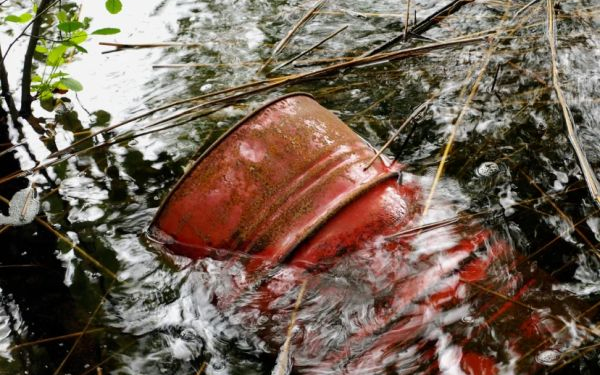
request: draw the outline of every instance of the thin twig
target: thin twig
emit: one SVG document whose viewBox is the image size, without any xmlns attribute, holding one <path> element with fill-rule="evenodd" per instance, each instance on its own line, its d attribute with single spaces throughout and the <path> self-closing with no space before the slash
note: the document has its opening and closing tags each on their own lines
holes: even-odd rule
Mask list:
<svg viewBox="0 0 600 375">
<path fill-rule="evenodd" d="M 555 332 L 550 336 L 541 341 L 539 344 L 517 359 L 517 364 L 522 362 L 549 342 L 553 338 L 557 337 L 562 334 L 562 332 L 570 328 L 570 325 L 565 324 L 562 328 Z M 600 307 L 600 300 L 584 311 L 573 318 L 573 321 L 577 322 L 591 312 L 596 309 Z M 598 335 L 594 332 L 591 332 L 596 336 Z M 589 328 L 587 332 L 590 332 Z"/>
<path fill-rule="evenodd" d="M 592 250 L 599 259 L 600 257 L 600 252 L 595 249 L 594 245 L 580 229 L 575 225 L 570 217 L 562 210 L 558 206 L 554 201 L 554 200 L 547 196 L 546 192 L 537 184 L 535 182 L 532 177 L 531 177 L 522 170 L 520 170 L 521 174 L 527 178 L 528 182 L 546 198 L 547 202 L 551 205 L 559 216 L 567 223 L 570 230 L 574 230 L 581 238 Z"/>
<path fill-rule="evenodd" d="M 578 353 L 578 354 L 558 365 L 558 364 L 550 370 L 550 373 L 555 373 L 569 364 L 580 358 L 585 354 L 591 351 L 600 347 L 600 343 L 596 343 L 590 345 L 573 349 L 570 349 L 561 353 L 559 359 L 561 360 L 567 355 L 571 353 Z M 580 352 L 584 352 L 580 354 Z"/>
<path fill-rule="evenodd" d="M 112 145 L 127 141 L 129 141 L 142 136 L 166 130 L 183 125 L 200 118 L 209 115 L 218 111 L 224 108 L 224 106 L 220 106 L 215 108 L 195 114 L 181 121 L 161 127 L 157 128 L 151 128 L 141 132 L 129 135 L 124 135 L 116 137 L 110 141 L 93 146 L 84 150 L 87 152 L 92 151 L 96 149 L 108 147 Z"/>
<path fill-rule="evenodd" d="M 178 112 L 165 118 L 158 120 L 148 126 L 152 126 L 169 121 L 211 106 L 235 102 L 251 95 L 285 85 L 294 83 L 328 74 L 344 69 L 368 65 L 378 62 L 388 62 L 410 57 L 419 56 L 432 51 L 453 46 L 486 41 L 488 36 L 484 34 L 473 38 L 459 38 L 440 43 L 434 43 L 413 48 L 379 54 L 367 57 L 361 57 L 348 61 L 335 64 L 309 72 L 281 77 L 250 83 L 194 98 L 178 101 L 141 114 L 93 133 L 83 138 L 64 149 L 51 154 L 48 158 L 53 159 L 24 171 L 16 172 L 0 178 L 0 184 L 50 167 L 86 151 L 86 149 L 80 150 L 75 153 L 70 153 L 78 145 L 101 134 L 164 109 L 180 104 L 198 100 L 224 93 L 234 92 L 244 88 L 251 88 L 250 90 L 236 93 L 217 99 L 211 100 Z"/>
<path fill-rule="evenodd" d="M 21 90 L 21 105 L 19 114 L 24 117 L 31 115 L 31 105 L 33 98 L 31 95 L 31 77 L 33 66 L 33 57 L 38 41 L 43 19 L 42 17 L 56 2 L 52 3 L 48 0 L 41 0 L 38 7 L 35 18 L 32 21 L 32 27 L 31 34 L 24 57 Z M 25 29 L 21 34 L 21 35 L 25 35 Z"/>
<path fill-rule="evenodd" d="M 51 232 L 59 239 L 68 244 L 77 252 L 83 257 L 94 265 L 105 274 L 113 279 L 117 279 L 116 274 L 111 271 L 90 255 L 82 248 L 76 244 L 68 237 L 57 231 L 54 227 L 44 220 L 36 216 L 35 220 L 40 224 Z M 10 205 L 10 201 L 4 197 L 0 195 L 0 201 Z"/>
<path fill-rule="evenodd" d="M 547 0 L 547 37 L 551 52 L 552 74 L 552 81 L 555 92 L 561 107 L 570 142 L 577 156 L 578 162 L 591 195 L 596 204 L 600 207 L 600 184 L 579 142 L 572 116 L 561 88 L 558 73 L 557 53 L 556 44 L 556 34 L 554 14 L 554 0 Z"/>
<path fill-rule="evenodd" d="M 204 361 L 199 368 L 195 374 L 195 375 L 199 375 L 203 374 L 207 366 L 207 362 L 205 361 Z"/>
<path fill-rule="evenodd" d="M 431 204 L 436 191 L 436 188 L 442 176 L 446 162 L 447 162 L 458 128 L 461 124 L 468 109 L 479 89 L 480 84 L 487 69 L 493 55 L 497 47 L 498 37 L 501 33 L 501 27 L 495 32 L 495 38 L 493 38 L 482 62 L 478 75 L 475 80 L 469 94 L 464 103 L 459 114 L 453 124 L 446 146 L 443 151 L 435 176 L 422 213 L 422 217 L 425 218 Z M 508 8 L 506 10 L 502 21 L 505 21 L 508 17 Z"/>
<path fill-rule="evenodd" d="M 370 112 L 377 107 L 383 102 L 385 101 L 397 93 L 397 90 L 393 90 L 388 93 L 371 104 L 366 108 L 365 109 L 355 113 L 352 117 L 349 118 L 348 123 L 352 123 L 355 118 L 359 118 Z"/>
<path fill-rule="evenodd" d="M 33 346 L 50 342 L 58 341 L 77 337 L 88 334 L 91 334 L 104 331 L 106 329 L 101 327 L 102 328 L 98 328 L 90 329 L 86 331 L 82 331 L 64 335 L 47 338 L 37 340 L 19 344 L 13 346 L 8 349 L 9 351 L 13 351 L 21 349 L 25 347 Z"/>
<path fill-rule="evenodd" d="M 53 375 L 57 375 L 61 373 L 62 369 L 72 354 L 84 335 L 89 331 L 90 326 L 96 315 L 100 310 L 110 291 L 112 286 L 112 282 L 107 290 L 100 300 L 95 310 L 93 311 L 80 335 L 79 335 L 67 354 L 53 373 Z"/>
<path fill-rule="evenodd" d="M 182 47 L 196 47 L 203 46 L 203 44 L 199 43 L 170 42 L 148 43 L 128 43 L 106 42 L 98 42 L 99 45 L 115 47 L 119 49 L 137 49 L 144 48 L 167 47 L 179 46 Z"/>
<path fill-rule="evenodd" d="M 420 34 L 427 30 L 448 16 L 459 10 L 462 6 L 475 0 L 454 0 L 448 4 L 413 26 L 408 30 L 409 34 Z M 379 46 L 370 50 L 361 56 L 370 56 L 383 51 L 389 48 L 398 42 L 405 39 L 408 35 L 404 32 L 403 33 L 391 39 Z"/>
<path fill-rule="evenodd" d="M 111 131 L 117 128 L 132 122 L 149 116 L 157 112 L 177 106 L 204 99 L 236 91 L 261 85 L 272 81 L 276 81 L 278 79 L 271 79 L 267 80 L 257 81 L 235 87 L 222 90 L 202 95 L 165 104 L 165 105 L 152 109 L 120 122 L 94 132 L 87 136 L 75 142 L 64 149 L 55 152 L 48 156 L 50 158 L 54 158 L 68 153 L 75 149 L 79 145 L 92 139 L 97 136 Z"/>
<path fill-rule="evenodd" d="M 288 374 L 289 372 L 287 359 L 289 355 L 290 346 L 294 327 L 295 327 L 297 317 L 297 313 L 301 304 L 306 288 L 307 284 L 307 280 L 304 280 L 299 291 L 291 316 L 290 321 L 287 332 L 286 339 L 283 345 L 282 350 L 279 355 L 278 368 L 276 368 L 273 374 L 280 375 Z"/>
<path fill-rule="evenodd" d="M 348 25 L 345 25 L 322 40 L 313 45 L 306 50 L 297 55 L 291 59 L 279 65 L 270 71 L 273 72 L 282 68 L 290 64 L 309 53 L 320 46 L 340 33 L 348 28 Z"/>
<path fill-rule="evenodd" d="M 8 107 L 8 112 L 13 123 L 15 127 L 19 128 L 18 115 L 18 111 L 10 90 L 10 87 L 8 75 L 4 62 L 4 60 L 0 60 L 0 94 L 4 99 Z M 2 50 L 0 47 L 0 56 L 2 56 Z M 1 155 L 5 152 L 9 152 L 6 149 Z M 0 105 L 0 113 L 2 111 Z"/>
<path fill-rule="evenodd" d="M 72 246 L 75 251 L 81 256 L 91 263 L 106 275 L 113 279 L 117 279 L 116 274 L 103 265 L 98 261 L 90 255 L 82 248 L 76 244 L 68 237 L 59 232 L 51 225 L 45 221 L 40 218 L 36 217 L 35 220 L 51 232 L 57 237 L 64 242 Z"/>
<path fill-rule="evenodd" d="M 114 49 L 102 52 L 102 54 L 107 54 L 127 50 L 142 49 L 153 48 L 176 47 L 183 47 L 190 48 L 201 47 L 205 44 L 197 43 L 191 43 L 171 42 L 149 43 L 137 43 L 139 44 L 131 43 L 102 42 L 98 42 L 99 45 L 116 47 Z"/>
<path fill-rule="evenodd" d="M 516 17 L 529 8 L 539 1 L 540 0 L 533 0 L 531 1 L 520 9 L 515 13 L 514 17 Z"/>
<path fill-rule="evenodd" d="M 132 341 L 127 344 L 123 346 L 117 351 L 113 352 L 105 358 L 103 359 L 99 362 L 91 366 L 86 370 L 79 375 L 85 375 L 89 374 L 95 370 L 96 375 L 102 375 L 103 372 L 101 367 L 100 366 L 104 365 L 106 363 L 138 342 L 139 341 Z"/>
<path fill-rule="evenodd" d="M 407 125 L 408 125 L 422 112 L 427 109 L 431 102 L 431 98 L 417 107 L 394 133 L 388 140 L 377 152 L 373 157 L 367 164 L 364 170 L 368 169 L 373 163 L 390 145 Z"/>
<path fill-rule="evenodd" d="M 287 45 L 291 39 L 299 29 L 315 15 L 315 12 L 319 10 L 324 4 L 326 0 L 319 0 L 314 7 L 309 10 L 290 30 L 286 35 L 276 46 L 273 51 L 271 55 L 263 65 L 260 70 L 264 70 L 268 66 L 278 53 L 280 53 Z"/>
<path fill-rule="evenodd" d="M 404 40 L 406 40 L 408 35 L 409 21 L 410 13 L 410 9 L 411 1 L 409 0 L 407 0 L 407 5 L 405 21 L 404 36 Z"/>
<path fill-rule="evenodd" d="M 26 25 L 22 31 L 9 45 L 9 46 L 5 52 L 1 57 L 3 63 L 10 50 L 13 46 L 26 32 L 29 27 L 36 22 L 36 20 L 42 16 L 52 7 L 61 1 L 62 0 L 55 0 L 54 2 L 49 5 L 44 10 L 44 12 L 40 12 L 36 13 L 36 16 Z M 38 11 L 39 9 L 41 7 L 38 7 Z"/>
</svg>

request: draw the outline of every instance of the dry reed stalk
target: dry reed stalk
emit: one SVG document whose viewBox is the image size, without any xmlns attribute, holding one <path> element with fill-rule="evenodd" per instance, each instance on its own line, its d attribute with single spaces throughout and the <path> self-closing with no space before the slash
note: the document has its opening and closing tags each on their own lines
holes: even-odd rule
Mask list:
<svg viewBox="0 0 600 375">
<path fill-rule="evenodd" d="M 95 329 L 90 329 L 85 332 L 83 331 L 73 333 L 64 335 L 47 338 L 37 340 L 18 344 L 7 349 L 12 352 L 12 351 L 19 350 L 26 347 L 57 341 L 74 338 L 78 337 L 85 334 L 91 334 L 99 332 L 105 331 L 105 328 L 93 328 Z"/>
<path fill-rule="evenodd" d="M 98 261 L 90 255 L 82 248 L 76 244 L 68 237 L 57 231 L 54 227 L 44 220 L 36 216 L 35 221 L 37 222 L 56 236 L 60 240 L 66 243 L 74 249 L 78 253 L 84 258 L 95 266 L 106 275 L 110 277 L 115 280 L 117 279 L 117 276 L 110 270 L 104 266 Z M 9 205 L 10 201 L 2 196 L 0 196 L 0 201 L 1 201 Z M 5 226 L 6 228 L 11 226 Z"/>
<path fill-rule="evenodd" d="M 576 226 L 574 224 L 571 218 L 562 210 L 558 206 L 554 201 L 554 200 L 547 196 L 545 191 L 538 185 L 535 182 L 532 177 L 531 177 L 521 170 L 520 169 L 520 173 L 525 176 L 528 181 L 532 186 L 541 193 L 544 198 L 554 209 L 562 219 L 568 223 L 570 230 L 574 230 L 580 237 L 592 250 L 600 259 L 600 252 L 595 249 L 595 245 L 591 243 L 591 242 L 583 232 Z"/>
<path fill-rule="evenodd" d="M 160 111 L 184 104 L 225 94 L 236 91 L 261 85 L 272 81 L 276 81 L 277 77 L 273 79 L 270 79 L 252 82 L 234 87 L 221 90 L 185 99 L 172 102 L 144 112 L 140 114 L 117 123 L 97 131 L 93 132 L 89 135 L 75 142 L 64 149 L 52 153 L 48 158 L 54 158 L 70 152 L 77 146 L 97 136 L 108 132 L 132 122 L 142 119 Z"/>
<path fill-rule="evenodd" d="M 259 70 L 262 71 L 268 66 L 275 57 L 278 54 L 284 49 L 292 38 L 300 28 L 312 18 L 315 14 L 324 4 L 328 0 L 320 0 L 293 26 L 279 43 L 275 47 L 271 55 Z"/>
<path fill-rule="evenodd" d="M 525 11 L 535 4 L 535 3 L 539 1 L 540 0 L 533 0 L 521 8 L 515 13 L 514 17 L 518 17 L 521 13 Z"/>
<path fill-rule="evenodd" d="M 458 116 L 454 122 L 447 142 L 442 154 L 442 157 L 438 165 L 435 176 L 423 209 L 422 216 L 426 217 L 436 191 L 437 186 L 442 177 L 443 171 L 453 145 L 458 128 L 460 126 L 470 104 L 477 93 L 479 86 L 490 61 L 495 48 L 489 48 L 482 64 L 475 82 L 470 91 L 469 95 L 464 103 Z"/>
<path fill-rule="evenodd" d="M 385 50 L 404 39 L 411 34 L 421 34 L 448 16 L 456 12 L 464 5 L 475 0 L 454 0 L 449 3 L 418 23 L 413 26 L 408 30 L 409 34 L 403 33 L 389 40 L 376 48 L 370 50 L 361 56 L 370 56 Z"/>
<path fill-rule="evenodd" d="M 246 62 L 228 63 L 211 64 L 209 63 L 191 63 L 187 64 L 183 63 L 167 64 L 158 64 L 152 65 L 152 69 L 169 68 L 235 68 L 251 66 L 260 65 L 263 63 L 259 61 L 244 61 Z"/>
<path fill-rule="evenodd" d="M 339 11 L 332 11 L 320 10 L 315 13 L 318 14 L 338 16 L 353 16 L 365 18 L 371 17 L 392 18 L 401 18 L 403 14 L 399 13 L 392 13 L 362 12 L 352 11 L 343 9 Z"/>
<path fill-rule="evenodd" d="M 46 268 L 46 267 L 41 265 L 35 264 L 14 264 L 10 265 L 0 265 L 0 269 L 23 268 Z M 6 226 L 9 227 L 11 226 Z"/>
<path fill-rule="evenodd" d="M 348 25 L 345 25 L 329 35 L 323 39 L 297 55 L 291 59 L 279 65 L 270 71 L 273 72 L 282 68 L 290 64 L 309 53 L 323 44 L 348 28 Z"/>
<path fill-rule="evenodd" d="M 89 318 L 84 328 L 81 332 L 81 335 L 77 336 L 77 339 L 59 365 L 52 374 L 57 375 L 61 373 L 62 369 L 72 354 L 84 335 L 88 332 L 91 324 L 97 314 L 102 306 L 112 287 L 113 283 L 107 288 L 107 290 L 100 300 L 97 306 Z"/>
<path fill-rule="evenodd" d="M 86 375 L 91 373 L 92 372 L 96 372 L 97 375 L 102 373 L 102 368 L 100 367 L 122 352 L 134 345 L 137 341 L 133 341 L 121 347 L 119 350 L 112 353 L 108 356 L 99 362 L 91 366 L 85 371 L 78 375 Z"/>
<path fill-rule="evenodd" d="M 560 334 L 567 329 L 570 328 L 570 325 L 565 324 L 561 329 L 556 332 L 549 338 L 544 339 L 542 342 L 517 359 L 517 364 L 523 361 L 534 353 L 540 349 L 550 341 L 550 338 L 559 337 Z M 600 301 L 599 301 L 587 309 L 583 312 L 577 315 L 574 319 L 575 322 L 577 322 L 591 312 L 596 309 L 600 307 Z M 591 331 L 593 335 L 597 337 L 598 333 L 586 327 L 589 333 Z"/>
<path fill-rule="evenodd" d="M 388 99 L 395 94 L 396 94 L 396 90 L 392 90 L 382 97 L 378 99 L 366 108 L 365 109 L 355 113 L 355 114 L 347 120 L 350 124 L 354 119 L 359 118 L 367 113 L 371 112 L 371 111 L 377 107 L 383 102 Z"/>
<path fill-rule="evenodd" d="M 460 279 L 464 282 L 479 289 L 484 292 L 506 301 L 514 304 L 533 312 L 539 312 L 539 309 L 533 306 L 520 301 L 514 298 L 499 292 L 486 287 L 476 282 Z M 575 320 L 576 327 L 580 329 L 589 333 L 594 336 L 598 336 L 596 332 L 584 325 Z M 549 313 L 547 313 L 544 315 L 550 317 L 559 322 L 563 322 L 563 329 L 564 329 L 570 326 L 564 322 L 564 319 L 559 316 Z"/>
<path fill-rule="evenodd" d="M 463 105 L 459 114 L 454 122 L 447 142 L 442 154 L 442 157 L 438 165 L 435 176 L 422 213 L 423 218 L 425 217 L 429 209 L 438 184 L 441 178 L 447 161 L 455 139 L 458 128 L 461 124 L 468 109 L 479 89 L 480 84 L 487 69 L 493 55 L 497 48 L 498 42 L 498 37 L 502 31 L 502 28 L 498 28 L 487 50 L 478 74 L 471 88 L 470 92 Z M 502 24 L 507 21 L 509 13 L 507 7 L 501 21 Z M 513 34 L 520 27 L 516 27 L 512 29 Z M 460 97 L 462 97 L 466 86 L 462 90 Z"/>
<path fill-rule="evenodd" d="M 571 353 L 578 353 L 578 354 L 560 364 L 553 367 L 550 371 L 550 373 L 554 373 L 560 370 L 571 363 L 580 358 L 587 353 L 600 347 L 600 343 L 590 345 L 574 349 L 570 349 L 561 353 L 559 359 L 560 361 L 567 355 Z"/>
<path fill-rule="evenodd" d="M 600 208 L 600 184 L 579 142 L 573 119 L 562 90 L 558 74 L 557 50 L 556 45 L 556 28 L 554 14 L 554 0 L 547 0 L 546 8 L 547 12 L 547 37 L 550 48 L 551 56 L 551 69 L 552 83 L 561 108 L 563 117 L 567 128 L 568 136 L 570 142 L 576 154 L 577 159 L 592 198 Z"/>
<path fill-rule="evenodd" d="M 388 140 L 376 153 L 363 169 L 364 170 L 368 169 L 373 163 L 390 145 L 398 136 L 403 129 L 415 120 L 415 118 L 428 108 L 429 104 L 431 103 L 432 99 L 430 99 L 418 106 L 408 117 L 402 124 L 393 134 Z"/>
<path fill-rule="evenodd" d="M 57 231 L 54 227 L 44 220 L 36 216 L 35 220 L 55 235 L 59 239 L 71 246 L 77 253 L 91 263 L 102 272 L 114 280 L 118 280 L 116 274 L 103 265 L 98 261 L 90 255 L 82 248 L 76 244 L 68 237 Z"/>
<path fill-rule="evenodd" d="M 47 168 L 88 151 L 84 149 L 68 154 L 80 144 L 97 136 L 165 109 L 178 105 L 241 90 L 247 88 L 251 88 L 247 91 L 239 92 L 216 99 L 204 102 L 158 120 L 148 125 L 148 127 L 170 121 L 208 107 L 236 102 L 251 95 L 285 85 L 295 83 L 314 78 L 344 69 L 384 62 L 388 62 L 411 57 L 419 56 L 432 51 L 454 46 L 486 41 L 486 35 L 472 38 L 457 38 L 445 42 L 435 43 L 407 49 L 384 53 L 366 57 L 361 57 L 345 62 L 335 64 L 308 72 L 279 77 L 250 83 L 238 86 L 188 99 L 177 101 L 146 112 L 103 129 L 92 133 L 69 146 L 50 155 L 48 159 L 56 158 L 45 163 L 41 163 L 31 169 L 11 174 L 0 178 L 0 184 Z"/>
<path fill-rule="evenodd" d="M 548 248 L 554 243 L 558 241 L 563 238 L 563 236 L 567 235 L 571 229 L 567 228 L 557 235 L 551 240 L 545 244 L 540 247 L 517 264 L 515 267 L 517 267 L 523 263 L 531 260 Z M 596 210 L 581 219 L 577 222 L 573 224 L 575 228 L 576 227 L 586 222 L 595 215 L 599 213 L 600 210 Z"/>
<path fill-rule="evenodd" d="M 409 0 L 407 0 L 407 6 L 405 18 L 404 38 L 404 40 L 407 40 L 408 30 L 409 26 L 410 10 L 411 1 Z"/>
<path fill-rule="evenodd" d="M 203 374 L 207 366 L 207 362 L 203 362 L 200 367 L 195 374 L 195 375 L 199 375 Z"/>
<path fill-rule="evenodd" d="M 4 226 L 0 227 L 0 234 L 4 233 L 6 231 L 12 227 L 11 225 L 2 225 Z"/>
<path fill-rule="evenodd" d="M 147 111 L 118 123 L 94 132 L 87 136 L 75 142 L 66 148 L 53 153 L 47 158 L 54 158 L 69 152 L 79 145 L 99 135 L 113 130 L 124 125 L 151 115 L 157 112 L 180 105 L 225 94 L 271 83 L 280 81 L 284 84 L 290 82 L 294 82 L 298 79 L 325 74 L 346 68 L 383 60 L 389 57 L 389 60 L 407 57 L 416 56 L 420 51 L 425 52 L 449 46 L 472 43 L 480 41 L 484 41 L 486 36 L 491 33 L 488 31 L 474 33 L 473 36 L 463 37 L 444 42 L 439 42 L 424 46 L 370 56 L 364 57 L 350 58 L 350 61 L 341 62 L 333 65 L 310 72 L 272 78 L 253 82 L 209 93 L 194 97 L 173 102 L 167 104 Z M 5 182 L 0 179 L 0 183 Z"/>
<path fill-rule="evenodd" d="M 508 61 L 507 64 L 523 73 L 530 76 L 534 79 L 539 83 L 545 86 L 547 86 L 547 82 L 538 74 L 526 68 L 524 68 L 517 64 L 511 61 Z"/>
<path fill-rule="evenodd" d="M 114 47 L 118 50 L 127 49 L 139 49 L 148 48 L 171 47 L 199 47 L 204 45 L 200 43 L 193 43 L 171 42 L 147 43 L 127 43 L 105 42 L 100 42 L 97 44 L 104 46 L 109 46 Z M 107 51 L 110 52 L 115 52 L 113 51 Z"/>
<path fill-rule="evenodd" d="M 288 328 L 286 338 L 281 351 L 279 355 L 278 367 L 273 371 L 273 374 L 278 375 L 284 375 L 289 373 L 288 364 L 289 353 L 293 331 L 296 323 L 297 315 L 299 308 L 304 297 L 305 292 L 307 284 L 307 280 L 304 280 L 298 293 L 294 307 L 290 318 L 290 322 Z"/>
<path fill-rule="evenodd" d="M 197 114 L 193 114 L 187 118 L 181 121 L 176 122 L 172 124 L 166 125 L 162 127 L 156 128 L 147 128 L 143 131 L 139 133 L 130 134 L 130 135 L 125 134 L 118 136 L 111 140 L 91 147 L 84 150 L 88 152 L 98 149 L 107 147 L 123 142 L 132 140 L 139 137 L 157 132 L 166 130 L 183 125 L 200 118 L 207 116 L 216 112 L 224 108 L 224 106 L 219 106 L 209 110 L 201 112 Z"/>
</svg>

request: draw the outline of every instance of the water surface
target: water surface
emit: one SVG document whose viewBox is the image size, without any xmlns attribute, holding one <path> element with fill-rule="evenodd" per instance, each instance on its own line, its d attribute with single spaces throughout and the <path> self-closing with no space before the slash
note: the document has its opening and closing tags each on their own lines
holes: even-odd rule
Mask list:
<svg viewBox="0 0 600 375">
<path fill-rule="evenodd" d="M 264 92 L 184 125 L 74 158 L 49 171 L 54 188 L 39 173 L 29 177 L 37 182 L 44 214 L 53 227 L 117 275 L 116 283 L 68 244 L 46 231 L 34 232 L 26 227 L 10 228 L 11 252 L 1 258 L 0 279 L 0 373 L 53 373 L 74 345 L 63 371 L 72 374 L 95 373 L 97 366 L 112 374 L 194 374 L 201 368 L 209 374 L 270 374 L 279 363 L 290 360 L 298 373 L 354 371 L 358 373 L 462 373 L 457 360 L 471 348 L 498 359 L 500 373 L 552 372 L 597 374 L 599 275 L 600 216 L 587 190 L 568 138 L 551 80 L 545 2 L 539 2 L 515 16 L 528 1 L 474 1 L 424 34 L 430 41 L 412 39 L 393 48 L 397 49 L 500 29 L 488 42 L 449 48 L 398 61 L 352 69 Z M 405 163 L 427 193 L 450 135 L 456 130 L 453 146 L 426 221 L 435 222 L 463 213 L 485 213 L 472 228 L 441 227 L 412 239 L 413 253 L 390 254 L 374 245 L 351 256 L 309 285 L 299 312 L 290 358 L 282 357 L 282 347 L 301 284 L 289 278 L 301 271 L 286 267 L 277 275 L 289 290 L 271 301 L 272 315 L 262 315 L 252 301 L 262 299 L 258 291 L 242 309 L 226 309 L 218 304 L 246 278 L 242 266 L 210 258 L 195 261 L 170 255 L 143 235 L 161 201 L 194 157 L 250 110 L 266 100 L 293 91 L 307 91 L 374 146 L 378 148 L 418 105 L 432 98 L 430 109 L 410 131 L 394 142 L 386 154 Z M 53 114 L 36 107 L 35 114 L 56 121 L 56 138 L 42 143 L 33 131 L 24 131 L 37 161 L 79 139 L 83 130 L 105 126 L 165 103 L 265 78 L 259 70 L 277 43 L 314 3 L 303 1 L 191 1 L 161 0 L 127 4 L 117 17 L 102 17 L 101 2 L 87 2 L 82 11 L 94 16 L 98 26 L 117 25 L 124 31 L 114 39 L 123 42 L 184 42 L 201 46 L 142 49 L 102 54 L 107 48 L 90 41 L 87 51 L 67 68 L 86 87 L 71 104 Z M 412 280 L 425 270 L 420 257 L 429 256 L 441 263 L 454 261 L 448 250 L 462 234 L 484 224 L 496 233 L 483 249 L 490 252 L 496 242 L 512 245 L 509 256 L 493 269 L 492 290 L 512 298 L 528 280 L 543 274 L 542 281 L 528 290 L 520 307 L 509 308 L 496 328 L 490 321 L 490 311 L 500 311 L 506 300 L 485 290 L 465 289 L 462 302 L 435 312 L 413 341 L 407 340 L 381 353 L 368 352 L 381 333 L 355 341 L 363 327 L 376 320 L 377 295 L 402 288 L 377 275 L 379 263 L 396 274 L 395 280 Z M 587 156 L 596 172 L 600 170 L 599 44 L 600 6 L 595 0 L 561 1 L 557 11 L 559 77 Z M 275 59 L 282 63 L 346 24 L 348 29 L 300 61 L 269 76 L 314 70 L 335 58 L 356 56 L 404 30 L 405 1 L 329 1 Z M 542 345 L 526 342 L 523 352 L 515 352 L 509 340 L 534 323 L 519 326 L 533 311 L 551 326 Z M 439 1 L 412 1 L 418 22 L 443 4 Z M 408 310 L 394 309 L 399 321 L 416 313 L 430 295 L 415 296 Z M 12 77 L 19 77 L 22 46 L 17 46 L 7 62 Z M 166 115 L 163 111 L 115 132 L 134 130 Z M 26 343 L 86 330 L 86 335 L 30 345 Z M 22 149 L 17 153 L 23 169 L 36 162 Z M 170 64 L 195 64 L 187 67 L 155 67 Z M 452 274 L 436 282 L 452 283 Z M 20 141 L 18 132 L 12 131 L 13 142 Z M 353 355 L 340 355 L 348 345 Z"/>
</svg>

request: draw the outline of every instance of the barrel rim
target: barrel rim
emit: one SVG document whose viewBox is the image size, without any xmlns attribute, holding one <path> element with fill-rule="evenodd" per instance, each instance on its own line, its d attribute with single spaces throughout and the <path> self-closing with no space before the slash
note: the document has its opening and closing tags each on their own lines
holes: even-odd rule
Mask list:
<svg viewBox="0 0 600 375">
<path fill-rule="evenodd" d="M 175 192 L 183 182 L 208 155 L 231 134 L 249 120 L 254 117 L 267 108 L 276 103 L 291 97 L 300 96 L 305 96 L 315 100 L 317 99 L 312 94 L 305 92 L 294 92 L 286 94 L 265 102 L 245 116 L 231 127 L 209 146 L 193 163 L 178 180 L 165 197 L 164 197 L 146 231 L 146 236 L 152 238 L 149 229 L 153 227 L 156 223 L 165 206 Z"/>
</svg>

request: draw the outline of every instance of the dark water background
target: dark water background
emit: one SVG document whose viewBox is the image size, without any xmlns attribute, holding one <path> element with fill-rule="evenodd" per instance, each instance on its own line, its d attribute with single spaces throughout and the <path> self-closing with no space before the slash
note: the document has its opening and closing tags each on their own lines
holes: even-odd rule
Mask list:
<svg viewBox="0 0 600 375">
<path fill-rule="evenodd" d="M 206 373 L 271 373 L 279 348 L 269 347 L 234 317 L 222 317 L 211 302 L 236 274 L 210 258 L 191 265 L 188 259 L 168 257 L 145 239 L 144 232 L 159 204 L 193 157 L 260 102 L 289 92 L 307 91 L 377 148 L 417 105 L 434 96 L 431 107 L 405 144 L 403 134 L 386 153 L 406 163 L 409 171 L 431 181 L 453 126 L 489 50 L 486 43 L 439 50 L 419 57 L 350 70 L 256 95 L 191 123 L 78 157 L 50 170 L 51 185 L 39 173 L 28 177 L 38 185 L 44 217 L 57 230 L 118 275 L 115 283 L 68 244 L 37 224 L 3 229 L 0 251 L 0 374 L 52 374 L 60 365 L 64 374 L 96 373 L 96 366 L 114 374 L 194 374 L 204 363 Z M 424 35 L 437 41 L 504 27 L 478 89 L 459 126 L 438 194 L 451 203 L 438 211 L 441 216 L 457 211 L 492 212 L 485 220 L 523 256 L 531 256 L 528 265 L 548 275 L 547 290 L 539 292 L 537 309 L 559 310 L 565 325 L 572 327 L 569 341 L 532 354 L 543 366 L 536 372 L 599 373 L 597 310 L 593 308 L 600 300 L 600 215 L 588 193 L 569 141 L 551 84 L 549 47 L 546 37 L 546 1 L 538 2 L 515 19 L 511 18 L 527 1 L 474 1 Z M 88 41 L 88 52 L 66 68 L 85 88 L 70 105 L 52 114 L 36 107 L 35 114 L 56 123 L 56 137 L 45 142 L 27 128 L 23 138 L 12 128 L 10 138 L 14 143 L 26 139 L 36 160 L 43 160 L 55 148 L 64 148 L 91 126 L 98 128 L 171 101 L 237 85 L 263 77 L 258 71 L 274 46 L 314 3 L 299 1 L 160 1 L 126 2 L 123 13 L 114 17 L 101 16 L 102 1 L 91 2 L 83 7 L 101 25 L 110 23 L 124 30 L 115 40 L 126 42 L 174 41 L 202 44 L 193 48 L 176 47 L 134 50 L 101 55 L 105 48 Z M 591 0 L 561 1 L 557 13 L 558 53 L 561 83 L 591 166 L 600 171 L 600 97 L 600 2 Z M 297 35 L 279 57 L 282 62 L 346 24 L 347 30 L 304 59 L 314 60 L 356 55 L 404 30 L 405 1 L 330 1 Z M 12 51 L 7 63 L 16 88 L 23 45 Z M 443 5 L 438 1 L 413 1 L 419 20 Z M 360 297 L 336 304 L 343 320 L 343 310 L 361 310 Z M 308 309 L 302 319 L 327 325 L 323 312 Z M 16 155 L 23 169 L 33 166 L 32 156 L 20 149 Z M 84 331 L 88 334 L 35 344 L 34 341 Z M 152 68 L 161 64 L 201 64 L 192 68 Z M 499 170 L 489 177 L 480 168 L 491 161 Z M 284 74 L 316 68 L 290 66 L 278 72 Z M 466 324 L 478 317 L 465 310 L 459 320 Z M 520 372 L 506 358 L 504 373 Z M 3 24 L 2 46 L 13 38 Z M 153 120 L 149 119 L 121 130 L 136 129 Z M 281 335 L 285 338 L 286 320 L 280 321 Z M 335 339 L 335 329 L 322 331 Z M 412 39 L 404 47 L 424 42 Z M 60 364 L 74 346 L 63 368 Z M 16 167 L 2 161 L 5 170 Z M 575 322 L 589 328 L 582 331 Z"/>
</svg>

